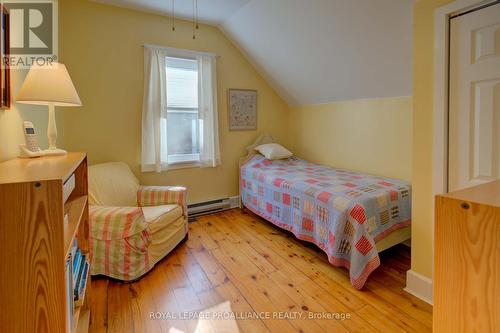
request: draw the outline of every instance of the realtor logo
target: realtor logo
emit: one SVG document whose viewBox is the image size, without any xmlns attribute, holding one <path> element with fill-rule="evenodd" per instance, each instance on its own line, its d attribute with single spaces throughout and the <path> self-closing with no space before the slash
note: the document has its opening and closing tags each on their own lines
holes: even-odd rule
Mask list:
<svg viewBox="0 0 500 333">
<path fill-rule="evenodd" d="M 4 63 L 13 68 L 28 68 L 34 63 L 41 65 L 49 63 L 57 60 L 57 1 L 53 0 L 33 0 L 29 1 L 15 0 L 2 1 L 3 9 L 8 16 L 8 43 L 10 44 L 8 57 L 4 57 Z"/>
<path fill-rule="evenodd" d="M 10 18 L 10 48 L 11 54 L 52 54 L 53 41 L 52 28 L 53 13 L 52 10 L 53 3 L 19 3 L 6 3 L 5 6 L 9 10 Z"/>
</svg>

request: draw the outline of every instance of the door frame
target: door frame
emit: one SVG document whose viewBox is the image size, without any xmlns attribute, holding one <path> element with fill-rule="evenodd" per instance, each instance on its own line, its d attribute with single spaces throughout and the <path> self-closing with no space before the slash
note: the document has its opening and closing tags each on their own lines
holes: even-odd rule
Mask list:
<svg viewBox="0 0 500 333">
<path fill-rule="evenodd" d="M 450 20 L 454 15 L 471 10 L 496 1 L 497 0 L 457 0 L 436 9 L 434 15 L 434 45 L 433 58 L 434 62 L 433 115 L 433 136 L 432 169 L 432 223 L 433 227 L 431 231 L 432 247 L 434 250 L 435 232 L 435 203 L 434 198 L 436 194 L 448 193 L 448 131 L 449 77 L 449 32 Z M 406 290 L 427 302 L 432 304 L 433 298 L 433 291 L 432 280 L 410 270 L 407 274 L 407 285 Z M 434 277 L 434 256 L 432 256 L 432 274 Z"/>
<path fill-rule="evenodd" d="M 432 187 L 433 195 L 447 193 L 448 191 L 448 149 L 449 93 L 449 51 L 450 35 L 449 27 L 451 17 L 459 13 L 471 10 L 483 6 L 487 4 L 496 2 L 496 0 L 458 0 L 438 8 L 435 13 L 434 28 L 434 91 L 433 112 L 434 116 L 433 141 L 433 170 Z"/>
</svg>

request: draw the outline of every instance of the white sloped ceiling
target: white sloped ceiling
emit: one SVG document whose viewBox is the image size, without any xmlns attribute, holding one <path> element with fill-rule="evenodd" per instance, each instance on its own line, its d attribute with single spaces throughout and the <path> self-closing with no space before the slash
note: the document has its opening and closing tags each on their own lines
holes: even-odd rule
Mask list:
<svg viewBox="0 0 500 333">
<path fill-rule="evenodd" d="M 412 95 L 412 8 L 415 0 L 198 0 L 199 17 L 202 22 L 218 26 L 240 49 L 283 98 L 291 105 L 304 105 L 362 98 L 375 98 Z M 103 3 L 167 15 L 171 14 L 172 0 L 93 0 Z M 193 0 L 175 0 L 176 16 L 191 19 L 193 10 Z"/>
<path fill-rule="evenodd" d="M 303 105 L 361 98 L 373 98 L 411 95 L 412 67 L 412 14 L 413 0 L 252 0 L 230 16 L 220 27 L 243 51 L 282 96 L 292 105 Z"/>
<path fill-rule="evenodd" d="M 192 0 L 89 0 L 91 1 L 121 7 L 167 16 L 171 16 L 173 8 L 175 12 L 175 16 L 186 19 L 191 20 L 193 15 L 193 7 L 195 2 Z M 201 22 L 212 25 L 218 25 L 232 15 L 237 10 L 251 0 L 198 0 L 198 4 L 199 18 Z"/>
</svg>

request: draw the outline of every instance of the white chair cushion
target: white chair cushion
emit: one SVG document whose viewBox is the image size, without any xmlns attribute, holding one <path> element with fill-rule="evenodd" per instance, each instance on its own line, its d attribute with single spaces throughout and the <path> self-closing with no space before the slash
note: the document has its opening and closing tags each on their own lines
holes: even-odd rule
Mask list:
<svg viewBox="0 0 500 333">
<path fill-rule="evenodd" d="M 139 182 L 126 163 L 120 162 L 107 163 L 94 165 L 89 167 L 88 179 L 89 183 L 89 202 L 91 205 L 112 206 L 128 207 L 133 206 L 137 206 L 137 192 L 139 188 Z"/>
<path fill-rule="evenodd" d="M 154 233 L 158 230 L 170 224 L 182 216 L 182 210 L 180 206 L 176 204 L 170 204 L 172 205 L 150 206 L 146 207 L 142 207 L 143 214 L 147 223 L 148 223 L 152 233 Z"/>
</svg>

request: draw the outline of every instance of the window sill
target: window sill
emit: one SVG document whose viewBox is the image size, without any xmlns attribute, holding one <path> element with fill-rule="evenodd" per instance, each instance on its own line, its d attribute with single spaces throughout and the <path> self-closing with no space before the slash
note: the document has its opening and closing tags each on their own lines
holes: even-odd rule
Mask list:
<svg viewBox="0 0 500 333">
<path fill-rule="evenodd" d="M 168 164 L 166 163 L 162 163 L 161 168 L 161 173 L 173 170 L 181 169 L 196 168 L 200 168 L 202 164 L 198 161 L 184 161 L 182 162 L 177 162 Z M 155 167 L 154 165 L 147 165 L 141 167 L 141 172 L 143 173 L 156 172 Z"/>
<path fill-rule="evenodd" d="M 169 163 L 168 165 L 168 169 L 162 171 L 174 170 L 179 169 L 198 168 L 201 166 L 200 162 L 198 161 L 189 161 L 185 162 L 179 162 Z"/>
</svg>

